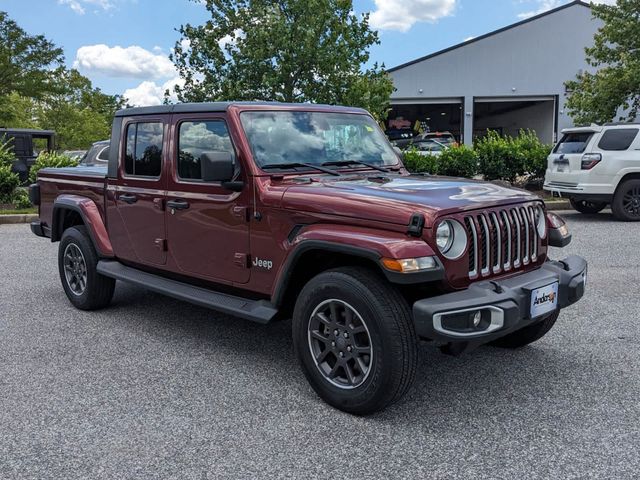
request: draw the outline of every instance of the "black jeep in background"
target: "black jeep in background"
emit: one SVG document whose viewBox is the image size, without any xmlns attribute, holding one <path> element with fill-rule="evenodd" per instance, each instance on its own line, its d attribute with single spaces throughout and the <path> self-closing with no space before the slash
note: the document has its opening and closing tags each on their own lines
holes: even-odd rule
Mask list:
<svg viewBox="0 0 640 480">
<path fill-rule="evenodd" d="M 11 143 L 17 158 L 12 167 L 13 171 L 18 173 L 22 182 L 27 182 L 29 170 L 34 163 L 38 153 L 43 150 L 50 151 L 54 149 L 54 142 L 55 132 L 50 130 L 20 129 L 0 128 L 0 141 L 4 142 L 8 139 L 12 140 Z M 42 143 L 37 141 L 42 139 Z"/>
</svg>

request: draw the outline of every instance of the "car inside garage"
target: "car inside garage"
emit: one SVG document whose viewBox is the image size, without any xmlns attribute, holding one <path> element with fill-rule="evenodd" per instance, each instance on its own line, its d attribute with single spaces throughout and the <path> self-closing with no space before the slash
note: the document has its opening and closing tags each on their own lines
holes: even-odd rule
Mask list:
<svg viewBox="0 0 640 480">
<path fill-rule="evenodd" d="M 426 100 L 420 103 L 393 103 L 385 125 L 387 132 L 391 131 L 396 132 L 401 129 L 411 129 L 414 133 L 421 132 L 449 132 L 454 135 L 457 141 L 460 141 L 462 133 L 462 122 L 463 114 L 462 99 L 458 98 L 456 99 L 439 99 L 438 101 L 430 102 Z"/>
</svg>

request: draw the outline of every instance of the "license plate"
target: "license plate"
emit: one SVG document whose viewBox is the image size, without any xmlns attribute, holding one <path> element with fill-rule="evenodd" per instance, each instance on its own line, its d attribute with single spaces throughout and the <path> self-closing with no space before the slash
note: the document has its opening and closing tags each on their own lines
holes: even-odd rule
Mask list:
<svg viewBox="0 0 640 480">
<path fill-rule="evenodd" d="M 536 318 L 554 311 L 557 307 L 558 297 L 558 282 L 533 290 L 531 294 L 531 303 L 530 314 L 531 318 Z"/>
</svg>

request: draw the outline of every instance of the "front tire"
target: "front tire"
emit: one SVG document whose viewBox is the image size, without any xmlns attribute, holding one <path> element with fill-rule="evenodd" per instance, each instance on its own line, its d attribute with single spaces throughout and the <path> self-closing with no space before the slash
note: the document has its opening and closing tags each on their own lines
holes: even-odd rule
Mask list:
<svg viewBox="0 0 640 480">
<path fill-rule="evenodd" d="M 540 339 L 550 331 L 557 321 L 560 311 L 556 310 L 555 312 L 541 321 L 529 326 L 516 331 L 510 334 L 500 338 L 490 343 L 490 345 L 502 348 L 515 349 L 523 347 L 532 343 Z"/>
<path fill-rule="evenodd" d="M 607 204 L 602 202 L 593 202 L 584 200 L 580 200 L 570 199 L 570 203 L 573 209 L 583 214 L 596 214 L 600 212 L 605 208 Z"/>
<path fill-rule="evenodd" d="M 414 381 L 417 364 L 417 339 L 409 305 L 394 287 L 386 283 L 374 271 L 358 267 L 345 267 L 321 273 L 312 279 L 303 289 L 296 302 L 293 318 L 293 340 L 295 352 L 304 374 L 318 395 L 329 404 L 348 413 L 366 415 L 381 410 L 399 400 L 409 389 Z"/>
<path fill-rule="evenodd" d="M 612 205 L 612 210 L 614 215 L 618 220 L 627 221 L 640 221 L 640 179 L 631 179 L 626 181 L 618 187 Z"/>
<path fill-rule="evenodd" d="M 69 300 L 76 308 L 83 310 L 96 310 L 107 306 L 111 301 L 115 287 L 115 280 L 101 275 L 97 271 L 98 256 L 91 239 L 85 226 L 81 225 L 65 230 L 60 241 L 58 258 L 59 272 L 62 285 Z"/>
</svg>

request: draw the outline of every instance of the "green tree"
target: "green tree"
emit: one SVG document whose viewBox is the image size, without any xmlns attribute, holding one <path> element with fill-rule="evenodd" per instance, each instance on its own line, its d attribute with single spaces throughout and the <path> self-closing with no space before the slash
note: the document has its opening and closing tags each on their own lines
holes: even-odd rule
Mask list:
<svg viewBox="0 0 640 480">
<path fill-rule="evenodd" d="M 0 110 L 6 112 L 6 97 L 13 93 L 29 98 L 42 99 L 49 93 L 55 91 L 56 85 L 53 79 L 55 68 L 63 65 L 64 58 L 62 49 L 57 47 L 42 35 L 30 35 L 9 18 L 6 12 L 0 11 L 0 106 L 5 105 Z M 0 123 L 8 123 L 13 119 L 0 117 Z"/>
<path fill-rule="evenodd" d="M 619 119 L 623 121 L 636 119 L 640 109 L 640 0 L 618 0 L 615 5 L 592 5 L 594 16 L 602 20 L 604 24 L 595 36 L 594 46 L 586 49 L 587 61 L 591 66 L 600 69 L 595 73 L 584 72 L 575 80 L 567 82 L 567 90 L 571 92 L 568 97 L 567 105 L 570 114 L 577 124 L 604 123 L 616 119 L 619 111 L 623 111 Z"/>
<path fill-rule="evenodd" d="M 67 149 L 86 148 L 96 141 L 110 138 L 112 117 L 116 110 L 121 107 L 123 100 L 120 96 L 105 95 L 100 89 L 93 87 L 89 79 L 83 76 L 75 69 L 68 70 L 61 68 L 56 71 L 55 80 L 59 87 L 57 93 L 49 95 L 46 102 L 41 103 L 38 113 L 38 123 L 43 128 L 55 130 L 57 134 L 56 141 L 58 149 Z"/>
<path fill-rule="evenodd" d="M 181 101 L 235 100 L 257 100 L 343 104 L 367 108 L 379 118 L 385 117 L 394 85 L 383 69 L 376 64 L 363 72 L 363 67 L 369 60 L 369 48 L 379 42 L 377 34 L 369 28 L 368 15 L 356 16 L 351 0 L 205 0 L 211 19 L 202 25 L 183 24 L 179 30 L 182 36 L 171 57 L 185 83 L 174 90 Z"/>
</svg>

